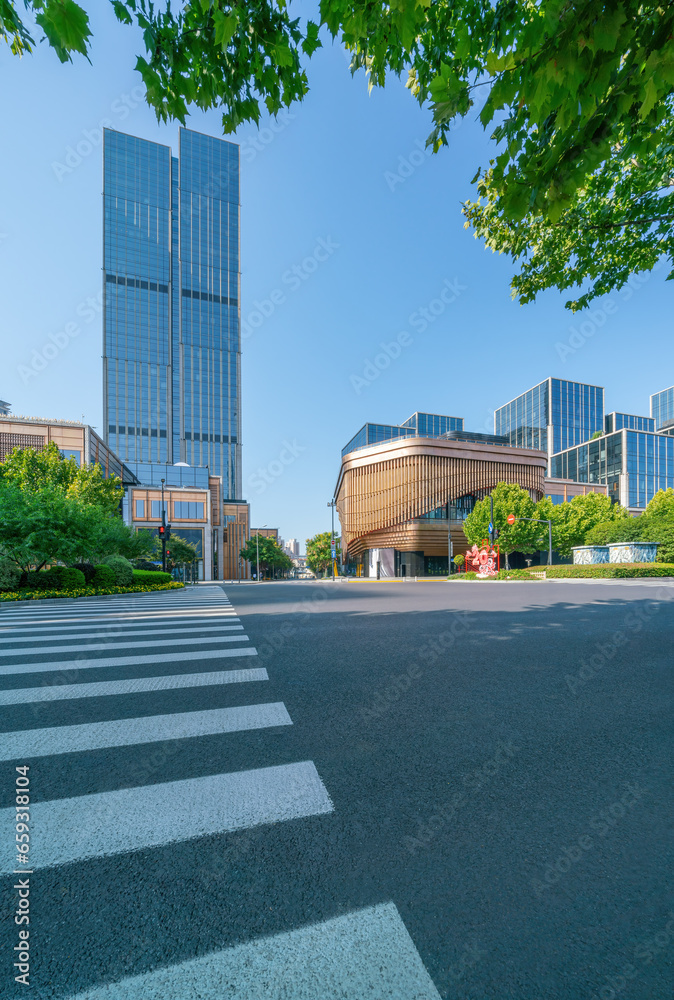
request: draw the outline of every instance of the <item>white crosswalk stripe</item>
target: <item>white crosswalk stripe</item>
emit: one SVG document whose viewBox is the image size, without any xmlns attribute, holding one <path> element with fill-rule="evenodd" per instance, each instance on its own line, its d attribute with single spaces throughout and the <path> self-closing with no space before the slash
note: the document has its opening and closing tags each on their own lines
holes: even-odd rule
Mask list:
<svg viewBox="0 0 674 1000">
<path fill-rule="evenodd" d="M 131 636 L 155 636 L 188 635 L 193 632 L 211 632 L 215 634 L 225 631 L 243 630 L 242 624 L 216 624 L 209 626 L 185 626 L 174 628 L 166 628 L 156 629 L 151 626 L 147 628 L 136 630 L 129 630 L 123 625 L 106 625 L 95 631 L 78 632 L 76 636 L 68 635 L 62 635 L 60 631 L 50 630 L 46 633 L 40 633 L 30 636 L 26 635 L 24 630 L 15 630 L 19 635 L 0 637 L 0 644 L 24 642 L 32 642 L 43 638 L 55 641 L 71 641 L 75 639 L 85 639 L 99 637 L 103 634 L 113 636 L 118 635 L 124 638 Z M 75 626 L 65 626 L 69 632 Z"/>
<path fill-rule="evenodd" d="M 225 686 L 235 695 L 240 684 L 269 682 L 266 668 L 223 669 L 218 660 L 258 656 L 231 604 L 219 587 L 115 599 L 81 599 L 65 605 L 0 609 L 0 682 L 16 684 L 24 676 L 23 686 L 0 689 L 0 706 L 38 710 L 52 702 L 45 720 L 78 699 L 78 719 L 90 698 L 115 713 L 118 702 L 148 693 L 169 691 L 206 692 Z M 332 813 L 334 806 L 312 760 L 163 781 L 155 765 L 148 772 L 148 784 L 31 803 L 31 870 L 38 870 L 175 844 L 182 841 Z M 372 1000 L 438 1000 L 438 995 L 393 904 L 386 904 L 271 938 L 240 945 L 209 956 L 79 993 L 76 1000 L 182 1000 L 191 995 L 210 1000 L 287 1000 L 317 1000 L 316 983 L 320 983 L 320 1000 L 367 997 Z M 241 734 L 294 724 L 283 702 L 261 699 L 257 704 L 200 709 L 197 701 L 191 710 L 76 724 L 60 724 L 3 733 L 0 737 L 0 760 L 24 762 L 47 755 L 57 761 L 73 753 L 88 754 L 133 748 L 136 762 L 153 759 L 152 745 L 169 742 L 171 747 L 223 734 L 234 741 Z M 166 664 L 185 664 L 174 674 L 141 676 Z M 13 808 L 0 810 L 0 824 L 7 829 L 16 812 Z M 5 875 L 14 870 L 14 860 L 5 854 L 0 869 Z M 80 671 L 100 670 L 94 681 L 85 681 Z M 147 649 L 146 653 L 119 655 L 125 649 Z M 135 676 L 119 677 L 120 669 Z M 79 653 L 66 661 L 57 657 Z"/>
<path fill-rule="evenodd" d="M 293 724 L 283 703 L 268 703 L 258 705 L 171 714 L 67 726 L 63 726 L 3 733 L 0 749 L 0 760 L 16 760 L 58 754 L 148 743 Z"/>
<path fill-rule="evenodd" d="M 11 656 L 30 656 L 57 653 L 83 651 L 103 651 L 116 649 L 152 647 L 156 649 L 162 647 L 173 647 L 179 645 L 191 645 L 250 641 L 246 634 L 205 637 L 172 638 L 163 642 L 157 639 L 146 641 L 133 640 L 128 642 L 98 643 L 86 643 L 67 646 L 35 646 L 25 649 L 0 650 L 0 658 Z"/>
<path fill-rule="evenodd" d="M 359 910 L 309 926 L 242 944 L 198 958 L 81 992 L 68 1000 L 183 1000 L 193 997 L 203 1000 L 368 1000 L 440 1000 L 440 995 L 427 971 L 395 905 L 389 902 Z"/>
<path fill-rule="evenodd" d="M 267 670 L 263 668 L 252 668 L 198 673 L 154 676 L 124 680 L 71 684 L 52 684 L 20 689 L 0 690 L 0 705 L 5 705 L 62 700 L 177 689 L 254 681 L 268 680 Z"/>
</svg>

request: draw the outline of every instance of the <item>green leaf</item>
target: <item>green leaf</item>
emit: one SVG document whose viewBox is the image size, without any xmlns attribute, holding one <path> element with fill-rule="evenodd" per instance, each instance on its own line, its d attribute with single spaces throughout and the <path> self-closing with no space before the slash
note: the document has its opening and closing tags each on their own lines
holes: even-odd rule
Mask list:
<svg viewBox="0 0 674 1000">
<path fill-rule="evenodd" d="M 215 31 L 215 44 L 226 50 L 233 36 L 238 24 L 238 15 L 233 11 L 227 15 L 217 9 L 213 11 L 213 19 Z"/>
</svg>

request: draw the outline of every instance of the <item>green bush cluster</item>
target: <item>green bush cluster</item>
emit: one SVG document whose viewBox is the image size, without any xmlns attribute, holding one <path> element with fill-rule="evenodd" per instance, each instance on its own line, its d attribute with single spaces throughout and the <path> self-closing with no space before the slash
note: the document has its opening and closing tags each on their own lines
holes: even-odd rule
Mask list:
<svg viewBox="0 0 674 1000">
<path fill-rule="evenodd" d="M 538 578 L 532 574 L 544 571 L 547 579 L 618 579 L 660 577 L 674 577 L 674 564 L 654 563 L 626 563 L 620 564 L 573 565 L 557 565 L 526 569 L 501 570 L 493 577 L 486 578 L 490 580 L 503 580 L 534 581 Z M 453 575 L 450 580 L 477 580 L 477 573 L 469 572 Z"/>
<path fill-rule="evenodd" d="M 141 584 L 166 583 L 170 582 L 172 578 L 170 573 L 156 570 L 133 569 L 133 580 L 134 584 Z"/>
<path fill-rule="evenodd" d="M 161 591 L 183 589 L 184 585 L 181 583 L 173 582 L 150 585 L 135 585 L 128 587 L 118 587 L 114 586 L 96 590 L 92 587 L 86 587 L 64 590 L 49 590 L 45 591 L 30 589 L 21 589 L 17 591 L 0 593 L 0 602 L 83 597 L 119 594 Z"/>
<path fill-rule="evenodd" d="M 115 585 L 126 587 L 131 585 L 133 581 L 133 568 L 130 562 L 124 557 L 120 555 L 111 555 L 103 559 L 103 563 L 109 567 L 113 571 L 115 578 Z"/>
<path fill-rule="evenodd" d="M 61 566 L 54 566 L 49 569 L 23 574 L 18 586 L 38 590 L 53 590 L 76 589 L 86 586 L 85 575 L 78 569 Z"/>
<path fill-rule="evenodd" d="M 116 579 L 114 570 L 106 564 L 103 564 L 95 567 L 95 571 L 93 577 L 88 581 L 88 584 L 98 590 L 116 586 Z"/>
</svg>

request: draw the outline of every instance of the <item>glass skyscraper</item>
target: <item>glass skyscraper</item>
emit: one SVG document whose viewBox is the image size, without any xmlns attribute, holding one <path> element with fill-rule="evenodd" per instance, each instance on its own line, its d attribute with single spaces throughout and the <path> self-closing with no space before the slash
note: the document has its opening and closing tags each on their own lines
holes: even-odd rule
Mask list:
<svg viewBox="0 0 674 1000">
<path fill-rule="evenodd" d="M 511 446 L 546 451 L 550 456 L 574 445 L 580 444 L 590 439 L 595 432 L 604 430 L 604 387 L 549 378 L 496 410 L 494 417 L 494 433 L 507 438 Z"/>
<path fill-rule="evenodd" d="M 172 156 L 171 148 L 109 129 L 104 130 L 104 336 L 103 361 L 105 441 L 123 461 L 146 464 L 187 463 L 192 466 L 208 466 L 212 475 L 222 476 L 224 498 L 239 498 L 241 487 L 239 185 L 239 146 L 183 128 L 179 130 L 179 157 Z"/>
<path fill-rule="evenodd" d="M 674 420 L 674 387 L 670 387 L 650 396 L 651 406 L 651 416 L 655 421 L 655 425 L 658 430 L 665 425 Z"/>
</svg>

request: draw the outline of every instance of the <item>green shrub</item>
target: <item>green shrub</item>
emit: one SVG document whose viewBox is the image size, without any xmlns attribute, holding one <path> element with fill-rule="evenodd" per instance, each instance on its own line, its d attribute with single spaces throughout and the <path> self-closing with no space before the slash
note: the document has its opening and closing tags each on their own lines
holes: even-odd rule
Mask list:
<svg viewBox="0 0 674 1000">
<path fill-rule="evenodd" d="M 72 567 L 57 567 L 60 579 L 60 589 L 79 589 L 86 586 L 85 574 L 80 569 Z"/>
<path fill-rule="evenodd" d="M 21 572 L 14 562 L 4 556 L 0 555 L 0 591 L 12 591 L 17 589 L 21 578 Z"/>
<path fill-rule="evenodd" d="M 113 571 L 115 575 L 115 582 L 116 586 L 126 587 L 131 585 L 133 581 L 133 569 L 130 562 L 122 556 L 118 555 L 112 555 L 103 559 L 102 562 L 110 567 Z"/>
<path fill-rule="evenodd" d="M 184 584 L 176 582 L 162 584 L 138 586 L 133 586 L 126 588 L 113 586 L 96 592 L 91 586 L 73 590 L 56 590 L 44 591 L 32 589 L 22 589 L 12 592 L 0 592 L 0 603 L 14 601 L 63 598 L 71 598 L 118 594 L 162 591 L 183 589 Z"/>
<path fill-rule="evenodd" d="M 166 583 L 170 582 L 172 578 L 170 573 L 155 570 L 149 571 L 141 569 L 133 569 L 133 584 L 143 584 Z"/>
<path fill-rule="evenodd" d="M 106 588 L 115 586 L 115 574 L 113 569 L 107 565 L 100 565 L 95 567 L 95 572 L 93 577 L 90 582 L 90 585 L 97 589 Z"/>
<path fill-rule="evenodd" d="M 80 563 L 74 564 L 72 568 L 79 570 L 84 574 L 86 586 L 91 585 L 97 568 L 93 564 L 86 562 L 82 562 Z"/>
<path fill-rule="evenodd" d="M 156 563 L 143 558 L 133 560 L 133 565 L 134 569 L 150 571 L 150 572 L 161 571 L 159 566 Z"/>
<path fill-rule="evenodd" d="M 20 588 L 26 587 L 30 589 L 41 590 L 57 590 L 61 589 L 61 580 L 56 567 L 47 570 L 31 571 L 21 575 Z"/>
</svg>

